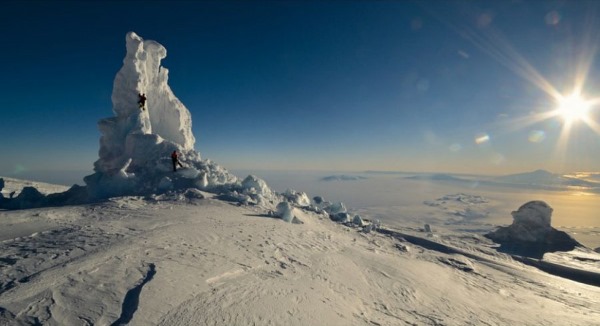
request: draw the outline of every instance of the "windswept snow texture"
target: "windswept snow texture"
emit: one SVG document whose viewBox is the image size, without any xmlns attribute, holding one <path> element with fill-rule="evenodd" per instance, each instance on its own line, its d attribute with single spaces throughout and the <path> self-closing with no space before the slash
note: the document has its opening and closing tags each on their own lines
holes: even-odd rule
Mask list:
<svg viewBox="0 0 600 326">
<path fill-rule="evenodd" d="M 514 261 L 510 256 L 494 251 L 492 241 L 475 234 L 449 233 L 429 235 L 411 228 L 365 233 L 360 228 L 341 226 L 320 215 L 289 207 L 304 224 L 294 224 L 267 217 L 267 211 L 257 206 L 237 206 L 214 199 L 210 193 L 199 193 L 191 198 L 178 198 L 165 194 L 145 199 L 141 197 L 120 197 L 89 205 L 0 212 L 0 232 L 6 230 L 7 237 L 0 241 L 0 325 L 7 325 L 191 325 L 476 325 L 597 325 L 600 318 L 600 288 L 549 274 L 563 271 L 562 267 L 575 258 L 578 267 L 598 265 L 600 254 L 581 249 L 570 258 L 557 252 L 552 264 L 543 264 L 550 273 Z M 586 275 L 598 277 L 598 271 L 590 270 Z"/>
</svg>

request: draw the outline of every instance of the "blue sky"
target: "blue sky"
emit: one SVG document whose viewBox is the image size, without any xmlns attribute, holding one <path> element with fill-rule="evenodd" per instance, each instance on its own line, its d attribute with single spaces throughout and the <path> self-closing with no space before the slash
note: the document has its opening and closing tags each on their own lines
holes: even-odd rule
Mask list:
<svg viewBox="0 0 600 326">
<path fill-rule="evenodd" d="M 600 134 L 587 124 L 576 120 L 568 129 L 560 115 L 525 125 L 519 122 L 556 109 L 555 99 L 531 71 L 535 71 L 561 94 L 571 93 L 581 62 L 596 56 L 593 47 L 599 41 L 587 36 L 598 30 L 599 8 L 591 1 L 141 1 L 10 1 L 0 4 L 2 83 L 0 98 L 0 176 L 57 176 L 72 173 L 90 173 L 98 152 L 97 120 L 112 115 L 111 96 L 113 80 L 125 54 L 125 33 L 134 31 L 143 38 L 156 40 L 167 48 L 168 56 L 162 63 L 169 71 L 171 88 L 192 114 L 197 151 L 229 169 L 317 170 L 342 171 L 387 170 L 505 174 L 542 168 L 556 172 L 600 170 Z M 581 93 L 590 99 L 598 95 L 598 63 L 587 60 L 589 72 Z M 598 121 L 598 110 L 592 107 L 587 121 Z"/>
</svg>

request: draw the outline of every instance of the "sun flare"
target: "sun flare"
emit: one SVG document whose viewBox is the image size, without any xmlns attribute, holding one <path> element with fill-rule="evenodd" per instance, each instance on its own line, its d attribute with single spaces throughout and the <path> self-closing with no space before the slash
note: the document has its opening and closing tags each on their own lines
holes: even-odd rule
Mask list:
<svg viewBox="0 0 600 326">
<path fill-rule="evenodd" d="M 566 121 L 570 123 L 587 119 L 590 108 L 590 103 L 580 95 L 576 94 L 571 95 L 566 97 L 561 97 L 558 101 L 558 107 L 555 112 Z"/>
</svg>

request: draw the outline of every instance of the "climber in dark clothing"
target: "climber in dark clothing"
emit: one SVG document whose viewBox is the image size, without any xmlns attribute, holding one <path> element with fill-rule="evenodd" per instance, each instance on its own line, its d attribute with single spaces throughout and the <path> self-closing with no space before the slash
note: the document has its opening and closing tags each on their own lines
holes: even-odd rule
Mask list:
<svg viewBox="0 0 600 326">
<path fill-rule="evenodd" d="M 139 93 L 138 95 L 139 101 L 138 99 L 138 104 L 140 109 L 145 110 L 145 104 L 147 97 L 146 99 L 145 93 L 143 94 Z"/>
<path fill-rule="evenodd" d="M 180 161 L 179 161 L 177 152 L 175 151 L 173 151 L 171 155 L 172 162 L 173 166 L 173 171 L 176 172 L 177 166 L 178 165 L 183 168 L 183 166 Z"/>
</svg>

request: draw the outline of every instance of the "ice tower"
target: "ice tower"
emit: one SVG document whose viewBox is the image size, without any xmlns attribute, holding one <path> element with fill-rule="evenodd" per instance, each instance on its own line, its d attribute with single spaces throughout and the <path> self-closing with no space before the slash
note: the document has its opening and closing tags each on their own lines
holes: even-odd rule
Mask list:
<svg viewBox="0 0 600 326">
<path fill-rule="evenodd" d="M 160 65 L 162 59 L 166 57 L 166 49 L 159 43 L 149 40 L 144 40 L 133 32 L 126 34 L 126 46 L 127 52 L 121 68 L 114 79 L 112 98 L 114 117 L 99 120 L 99 128 L 101 132 L 99 158 L 94 164 L 94 173 L 84 179 L 92 196 L 105 197 L 116 195 L 139 194 L 153 192 L 178 186 L 192 186 L 200 188 L 218 184 L 236 182 L 235 177 L 225 172 L 215 171 L 215 167 L 208 162 L 201 161 L 200 154 L 194 150 L 195 139 L 192 133 L 192 121 L 190 112 L 173 93 L 168 84 L 168 70 Z M 180 159 L 187 167 L 176 174 L 172 171 L 170 155 L 175 150 L 181 154 Z M 139 93 L 145 93 L 147 98 L 145 110 L 140 109 L 137 103 Z"/>
</svg>

